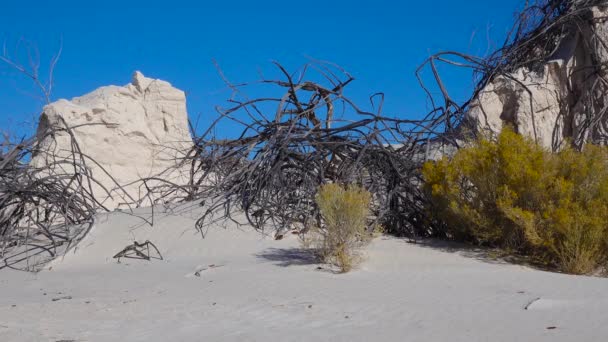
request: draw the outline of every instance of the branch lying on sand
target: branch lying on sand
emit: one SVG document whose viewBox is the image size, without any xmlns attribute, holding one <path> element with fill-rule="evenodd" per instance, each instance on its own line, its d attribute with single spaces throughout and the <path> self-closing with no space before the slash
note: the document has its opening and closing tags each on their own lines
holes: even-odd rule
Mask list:
<svg viewBox="0 0 608 342">
<path fill-rule="evenodd" d="M 160 252 L 157 247 L 153 243 L 147 240 L 141 244 L 134 240 L 133 244 L 127 246 L 122 250 L 116 254 L 115 254 L 113 258 L 118 260 L 116 261 L 120 263 L 120 259 L 123 258 L 139 259 L 148 260 L 155 259 L 164 260 Z M 150 255 L 150 246 L 156 252 L 156 256 Z"/>
</svg>

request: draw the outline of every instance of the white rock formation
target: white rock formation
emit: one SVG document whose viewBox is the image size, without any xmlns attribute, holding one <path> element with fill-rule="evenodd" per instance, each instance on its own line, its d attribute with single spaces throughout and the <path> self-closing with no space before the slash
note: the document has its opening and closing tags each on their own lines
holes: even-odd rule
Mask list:
<svg viewBox="0 0 608 342">
<path fill-rule="evenodd" d="M 605 77 L 596 66 L 608 63 L 608 47 L 603 43 L 608 41 L 608 9 L 595 7 L 583 14 L 586 20 L 582 25 L 577 24 L 542 68 L 533 70 L 524 67 L 509 75 L 496 77 L 485 87 L 471 105 L 468 117 L 475 127 L 498 134 L 505 124 L 510 124 L 520 133 L 532 137 L 540 144 L 552 150 L 559 150 L 567 139 L 605 144 L 608 130 L 608 115 L 604 118 L 596 117 L 601 122 L 588 129 L 591 120 L 589 113 L 601 113 L 607 94 L 590 91 L 591 87 L 599 82 L 600 77 Z"/>
<path fill-rule="evenodd" d="M 542 72 L 536 73 L 521 69 L 511 76 L 513 80 L 502 76 L 498 77 L 485 87 L 473 103 L 468 114 L 470 118 L 474 120 L 476 126 L 484 130 L 488 130 L 494 133 L 499 133 L 505 124 L 511 124 L 518 133 L 534 138 L 540 144 L 549 148 L 553 148 L 554 138 L 559 145 L 564 139 L 563 128 L 565 123 L 560 114 L 560 100 L 563 94 L 561 87 L 566 84 L 559 78 L 561 66 L 556 62 L 548 63 Z"/>
<path fill-rule="evenodd" d="M 184 182 L 181 169 L 176 167 L 176 161 L 193 146 L 189 130 L 185 94 L 164 81 L 145 77 L 139 72 L 135 72 L 129 85 L 123 86 L 110 86 L 102 87 L 86 95 L 70 100 L 60 100 L 45 107 L 40 119 L 38 130 L 40 136 L 50 127 L 63 127 L 62 120 L 73 129 L 74 137 L 81 151 L 87 158 L 87 165 L 91 168 L 94 178 L 101 183 L 94 186 L 94 193 L 97 199 L 109 209 L 120 207 L 129 202 L 142 200 L 145 190 L 137 180 L 147 177 L 156 177 L 178 183 Z M 71 149 L 71 139 L 67 133 L 61 132 L 52 136 L 45 137 L 41 143 L 40 152 L 32 158 L 32 165 L 42 167 L 53 163 L 54 158 L 64 158 Z M 110 198 L 103 188 L 111 191 Z M 142 204 L 149 204 L 148 198 Z"/>
</svg>

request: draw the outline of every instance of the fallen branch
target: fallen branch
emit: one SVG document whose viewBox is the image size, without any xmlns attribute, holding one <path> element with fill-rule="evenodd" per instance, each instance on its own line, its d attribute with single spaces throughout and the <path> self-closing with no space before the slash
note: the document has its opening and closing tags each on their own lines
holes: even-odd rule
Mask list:
<svg viewBox="0 0 608 342">
<path fill-rule="evenodd" d="M 141 259 L 149 261 L 153 259 L 163 260 L 163 257 L 158 249 L 153 243 L 147 240 L 141 244 L 134 240 L 133 244 L 127 246 L 113 257 L 115 259 L 120 263 L 120 259 L 122 258 Z M 156 256 L 152 256 L 150 253 L 150 246 L 156 254 Z"/>
</svg>

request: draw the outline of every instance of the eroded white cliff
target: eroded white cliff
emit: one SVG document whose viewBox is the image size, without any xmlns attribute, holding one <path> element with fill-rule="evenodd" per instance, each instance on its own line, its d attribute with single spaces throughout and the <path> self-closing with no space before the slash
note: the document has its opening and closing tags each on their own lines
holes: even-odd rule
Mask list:
<svg viewBox="0 0 608 342">
<path fill-rule="evenodd" d="M 135 72 L 129 85 L 123 86 L 110 86 L 102 87 L 88 94 L 70 100 L 60 100 L 45 107 L 40 119 L 38 134 L 42 137 L 48 128 L 70 126 L 79 147 L 95 179 L 100 184 L 94 184 L 94 193 L 97 198 L 106 208 L 111 209 L 135 203 L 150 204 L 150 198 L 144 198 L 148 191 L 139 180 L 143 178 L 155 177 L 177 183 L 185 183 L 185 169 L 177 165 L 180 160 L 192 147 L 192 139 L 189 131 L 185 93 L 165 81 L 145 77 L 141 72 Z M 66 168 L 55 162 L 69 156 L 73 141 L 66 132 L 59 132 L 51 136 L 45 136 L 40 145 L 40 152 L 33 157 L 31 164 L 40 167 L 55 164 L 55 168 Z"/>
</svg>

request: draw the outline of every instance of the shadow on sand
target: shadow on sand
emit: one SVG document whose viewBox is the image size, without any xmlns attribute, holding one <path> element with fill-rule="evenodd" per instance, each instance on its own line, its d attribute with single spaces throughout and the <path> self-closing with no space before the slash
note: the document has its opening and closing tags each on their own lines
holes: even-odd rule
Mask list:
<svg viewBox="0 0 608 342">
<path fill-rule="evenodd" d="M 428 248 L 444 252 L 457 254 L 469 258 L 475 259 L 486 263 L 495 264 L 511 264 L 528 267 L 536 270 L 551 271 L 556 272 L 547 265 L 540 264 L 537 260 L 518 254 L 512 251 L 507 251 L 499 249 L 483 247 L 457 242 L 434 239 L 422 239 L 414 242 L 405 241 L 409 243 L 413 243 L 417 246 Z"/>
<path fill-rule="evenodd" d="M 279 266 L 283 267 L 309 265 L 314 265 L 319 264 L 319 259 L 313 250 L 301 248 L 289 248 L 285 249 L 279 248 L 270 248 L 260 253 L 256 254 L 256 257 L 263 260 L 274 262 Z"/>
</svg>

